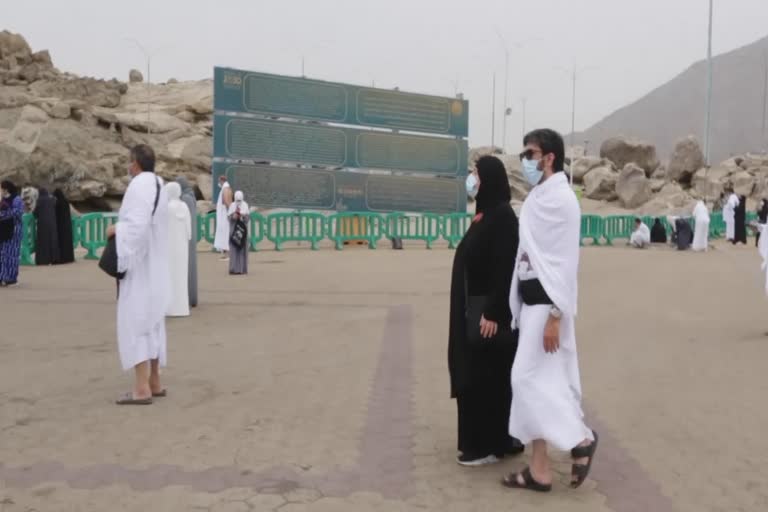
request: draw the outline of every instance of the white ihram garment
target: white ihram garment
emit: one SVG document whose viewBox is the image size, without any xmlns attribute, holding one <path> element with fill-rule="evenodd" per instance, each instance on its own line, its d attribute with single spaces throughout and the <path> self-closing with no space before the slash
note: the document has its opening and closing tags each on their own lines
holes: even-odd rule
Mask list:
<svg viewBox="0 0 768 512">
<path fill-rule="evenodd" d="M 229 246 L 230 230 L 228 214 L 228 209 L 223 200 L 225 190 L 230 188 L 229 183 L 224 183 L 221 187 L 217 201 L 216 216 L 216 227 L 214 244 L 214 248 L 219 251 L 229 251 Z"/>
<path fill-rule="evenodd" d="M 728 199 L 723 209 L 723 218 L 726 225 L 726 240 L 731 241 L 735 238 L 735 208 L 739 205 L 740 201 L 735 194 L 731 194 Z"/>
<path fill-rule="evenodd" d="M 710 216 L 707 208 L 703 201 L 698 201 L 694 209 L 693 214 L 695 222 L 694 239 L 693 237 L 692 249 L 695 251 L 708 251 L 708 238 L 710 222 Z"/>
<path fill-rule="evenodd" d="M 758 251 L 762 258 L 762 262 L 761 269 L 766 273 L 765 290 L 767 296 L 768 294 L 768 225 L 764 224 L 759 224 L 758 228 L 760 232 L 760 238 L 758 244 Z"/>
<path fill-rule="evenodd" d="M 513 397 L 510 416 L 509 433 L 526 444 L 541 439 L 561 450 L 570 450 L 586 439 L 594 439 L 591 430 L 584 424 L 581 406 L 581 390 L 574 327 L 574 320 L 577 310 L 577 277 L 579 256 L 580 212 L 578 202 L 563 173 L 557 173 L 530 192 L 522 208 L 520 219 L 520 242 L 510 294 L 510 309 L 520 329 L 519 344 L 511 374 Z M 521 268 L 530 267 L 549 297 L 562 313 L 560 325 L 560 348 L 554 355 L 544 352 L 544 328 L 552 307 L 548 305 L 523 305 L 519 291 Z M 520 262 L 525 253 L 529 262 Z"/>
<path fill-rule="evenodd" d="M 649 229 L 647 225 L 642 222 L 639 227 L 631 234 L 630 240 L 630 244 L 638 248 L 643 248 L 650 244 L 651 238 Z"/>
<path fill-rule="evenodd" d="M 192 235 L 191 228 L 190 211 L 186 204 L 181 199 L 181 186 L 177 183 L 173 182 L 166 185 L 166 191 L 169 199 L 168 208 L 168 244 L 170 283 L 170 298 L 166 316 L 181 317 L 190 315 L 189 298 L 188 290 L 189 244 Z"/>
<path fill-rule="evenodd" d="M 122 369 L 127 370 L 147 360 L 158 359 L 162 367 L 167 363 L 165 317 L 169 296 L 169 280 L 167 242 L 168 238 L 168 199 L 160 179 L 152 172 L 143 172 L 131 180 L 123 199 L 116 227 L 116 242 L 118 257 L 118 271 L 127 273 L 120 282 L 117 309 L 117 336 Z M 160 186 L 156 212 L 152 215 L 158 182 Z"/>
</svg>

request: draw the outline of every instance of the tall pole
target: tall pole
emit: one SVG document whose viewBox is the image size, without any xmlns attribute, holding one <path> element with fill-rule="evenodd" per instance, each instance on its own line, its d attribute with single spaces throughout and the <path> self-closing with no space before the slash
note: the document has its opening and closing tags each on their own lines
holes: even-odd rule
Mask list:
<svg viewBox="0 0 768 512">
<path fill-rule="evenodd" d="M 305 74 L 305 60 L 304 56 L 302 56 L 301 61 L 301 75 L 303 79 L 306 75 Z"/>
<path fill-rule="evenodd" d="M 712 78 L 713 74 L 712 55 L 712 39 L 713 17 L 713 0 L 709 0 L 709 12 L 708 35 L 707 70 L 706 116 L 705 127 L 705 147 L 704 151 L 705 163 L 708 167 L 710 163 L 711 143 L 711 119 L 712 97 Z"/>
<path fill-rule="evenodd" d="M 526 126 L 527 104 L 527 98 L 523 97 L 522 100 L 522 126 L 523 138 L 526 134 Z"/>
<path fill-rule="evenodd" d="M 572 171 L 575 158 L 575 128 L 576 106 L 576 92 L 577 74 L 577 70 L 575 66 L 574 66 L 572 78 L 572 117 L 570 141 L 571 151 L 570 178 L 570 182 L 573 186 L 573 173 Z"/>
<path fill-rule="evenodd" d="M 147 123 L 147 133 L 151 135 L 151 71 L 151 57 L 148 53 L 146 57 L 147 61 Z"/>
<path fill-rule="evenodd" d="M 506 154 L 507 133 L 508 91 L 509 69 L 509 53 L 505 46 L 505 71 L 504 94 L 504 103 L 503 126 L 503 130 L 502 151 Z"/>
<path fill-rule="evenodd" d="M 765 51 L 763 56 L 764 58 L 764 80 L 763 103 L 762 130 L 762 141 L 764 151 L 768 152 L 768 134 L 766 131 L 767 126 L 766 123 L 766 119 L 768 115 L 768 51 Z"/>
<path fill-rule="evenodd" d="M 492 151 L 495 146 L 495 112 L 496 106 L 495 108 L 496 98 L 496 74 L 494 71 L 493 75 L 492 92 L 492 122 L 491 139 L 491 143 Z"/>
</svg>

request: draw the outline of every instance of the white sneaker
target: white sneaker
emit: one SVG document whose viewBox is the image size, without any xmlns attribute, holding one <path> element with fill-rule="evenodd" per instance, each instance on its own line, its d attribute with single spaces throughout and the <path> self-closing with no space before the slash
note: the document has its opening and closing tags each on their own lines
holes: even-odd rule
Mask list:
<svg viewBox="0 0 768 512">
<path fill-rule="evenodd" d="M 460 455 L 457 459 L 457 464 L 467 467 L 477 467 L 481 466 L 494 464 L 500 462 L 498 458 L 494 455 L 489 455 L 485 457 L 474 459 L 464 455 Z"/>
</svg>

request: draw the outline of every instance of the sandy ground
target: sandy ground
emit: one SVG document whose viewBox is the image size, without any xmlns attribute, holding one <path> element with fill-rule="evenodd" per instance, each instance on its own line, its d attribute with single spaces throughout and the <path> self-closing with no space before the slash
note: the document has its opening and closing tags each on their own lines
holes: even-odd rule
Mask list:
<svg viewBox="0 0 768 512">
<path fill-rule="evenodd" d="M 0 290 L 0 512 L 194 510 L 227 511 L 535 511 L 768 511 L 768 421 L 766 365 L 768 358 L 768 304 L 755 250 L 720 246 L 707 254 L 681 253 L 665 249 L 585 248 L 582 252 L 578 333 L 586 411 L 602 438 L 592 479 L 576 492 L 559 483 L 550 496 L 504 490 L 497 482 L 504 472 L 522 467 L 526 457 L 471 471 L 455 465 L 455 406 L 448 396 L 446 360 L 448 280 L 452 251 L 409 246 L 402 252 L 348 248 L 343 251 L 298 249 L 251 254 L 251 275 L 233 279 L 211 253 L 200 253 L 200 305 L 190 318 L 169 320 L 170 365 L 163 377 L 170 396 L 144 408 L 117 407 L 112 401 L 131 384 L 120 371 L 114 341 L 114 287 L 90 261 L 66 267 L 22 269 L 20 288 Z M 568 458 L 556 453 L 560 481 L 567 480 Z"/>
</svg>

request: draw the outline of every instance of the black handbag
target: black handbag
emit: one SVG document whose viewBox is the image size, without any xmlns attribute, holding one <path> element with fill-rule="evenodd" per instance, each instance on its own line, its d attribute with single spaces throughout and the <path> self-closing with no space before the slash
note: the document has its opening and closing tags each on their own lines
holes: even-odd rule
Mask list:
<svg viewBox="0 0 768 512">
<path fill-rule="evenodd" d="M 6 242 L 12 239 L 15 229 L 15 219 L 11 218 L 0 221 L 0 242 Z"/>
<path fill-rule="evenodd" d="M 108 239 L 105 247 L 101 255 L 98 265 L 106 274 L 118 280 L 122 280 L 125 276 L 125 272 L 118 272 L 118 258 L 116 244 L 116 235 Z M 152 213 L 153 218 L 158 205 L 160 190 L 160 186 L 159 179 L 156 178 L 156 194 L 154 202 Z"/>
<path fill-rule="evenodd" d="M 232 234 L 230 238 L 230 243 L 239 249 L 242 249 L 245 245 L 247 238 L 247 226 L 242 219 L 238 219 L 235 223 Z"/>
</svg>

